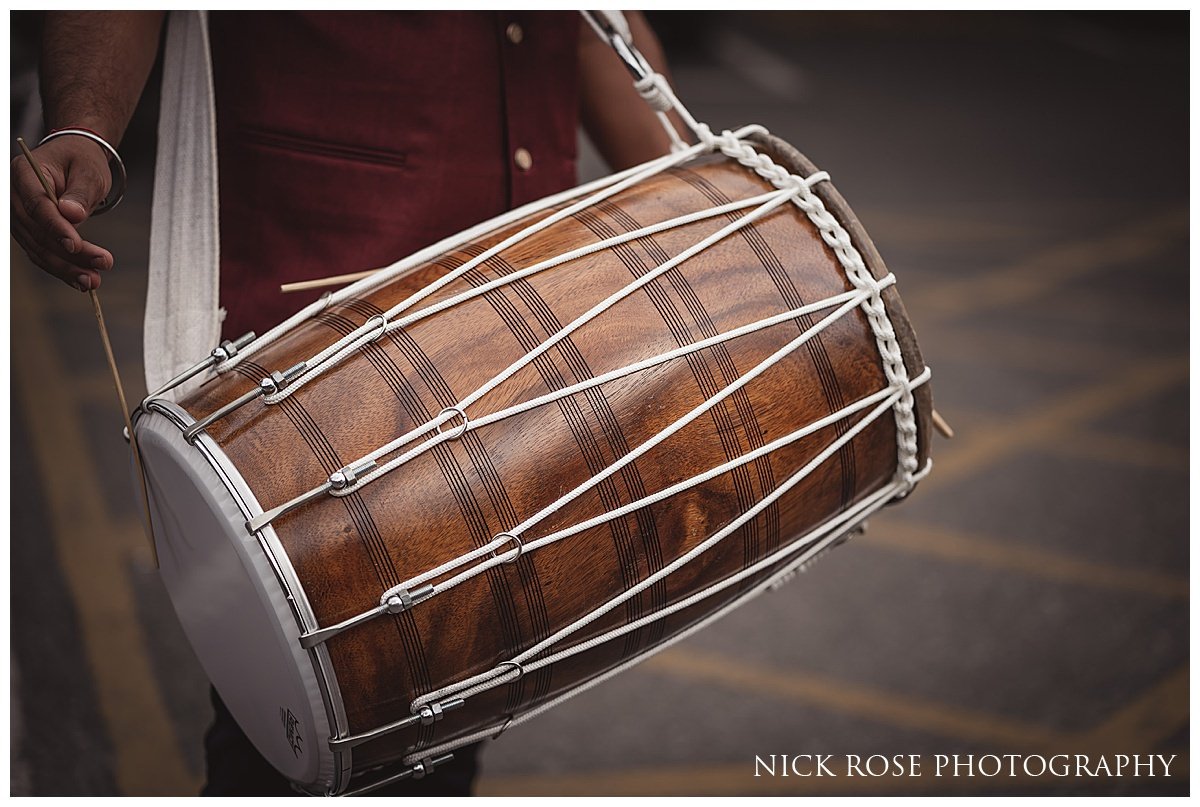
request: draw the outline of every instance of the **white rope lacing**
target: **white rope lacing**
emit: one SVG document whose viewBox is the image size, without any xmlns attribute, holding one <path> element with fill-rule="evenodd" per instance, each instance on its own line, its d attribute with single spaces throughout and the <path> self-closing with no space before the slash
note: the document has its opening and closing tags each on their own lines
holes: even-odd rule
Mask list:
<svg viewBox="0 0 1200 807">
<path fill-rule="evenodd" d="M 441 444 L 459 438 L 464 434 L 603 385 L 616 380 L 701 351 L 714 346 L 835 306 L 854 308 L 866 298 L 862 292 L 846 292 L 769 317 L 607 372 L 500 410 L 477 417 L 467 418 L 464 424 L 449 430 L 441 431 L 408 451 L 358 478 L 357 482 L 344 488 L 330 491 L 333 496 L 344 496 L 355 492 L 363 486 Z M 420 436 L 436 430 L 440 417 L 365 455 L 352 465 L 358 466 L 382 459 Z M 456 405 L 443 411 L 461 418 L 465 413 Z"/>
<path fill-rule="evenodd" d="M 889 383 L 904 391 L 895 409 L 898 461 L 897 474 L 911 485 L 915 483 L 918 470 L 918 446 L 914 402 L 901 350 L 881 296 L 882 287 L 869 270 L 847 231 L 827 209 L 823 201 L 811 188 L 811 182 L 801 180 L 741 139 L 734 133 L 726 131 L 719 136 L 708 134 L 706 142 L 755 172 L 779 188 L 796 188 L 798 193 L 793 199 L 818 229 L 822 238 L 833 250 L 852 284 L 870 294 L 862 306 L 876 339 L 884 371 Z"/>
<path fill-rule="evenodd" d="M 499 724 L 411 754 L 403 761 L 408 764 L 425 757 L 439 755 L 494 736 L 510 727 L 522 724 L 604 682 L 696 633 L 762 593 L 775 588 L 802 570 L 827 547 L 847 534 L 846 526 L 854 524 L 901 493 L 904 483 L 893 481 L 821 526 L 763 559 L 725 579 L 670 606 L 553 655 L 525 663 L 505 663 L 478 677 L 486 680 L 491 675 L 492 688 L 512 682 L 528 673 L 586 651 L 692 606 L 778 563 L 787 562 L 779 570 L 717 610 L 660 643 L 600 674 L 569 688 L 554 698 Z M 786 561 L 787 556 L 799 552 L 792 561 Z"/>
<path fill-rule="evenodd" d="M 915 483 L 930 470 L 930 464 L 918 469 L 913 389 L 930 378 L 928 367 L 916 378 L 909 379 L 896 337 L 881 296 L 886 284 L 872 276 L 844 228 L 827 210 L 822 200 L 810 189 L 810 181 L 801 181 L 728 131 L 719 136 L 710 135 L 704 140 L 781 188 L 796 187 L 799 192 L 791 197 L 818 229 L 824 241 L 832 248 L 851 283 L 865 294 L 861 304 L 876 339 L 890 395 L 866 417 L 832 443 L 786 482 L 739 518 L 661 570 L 512 659 L 498 665 L 493 669 L 414 699 L 411 709 L 452 695 L 466 699 L 477 693 L 511 682 L 529 670 L 595 646 L 586 642 L 542 660 L 530 660 L 678 569 L 721 540 L 782 495 L 890 407 L 896 419 L 897 469 L 892 483 L 867 500 L 874 508 L 895 497 L 906 495 Z M 611 676 L 606 674 L 581 685 L 509 722 L 525 721 Z M 796 564 L 792 564 L 753 589 L 754 593 L 769 588 L 794 573 Z M 473 735 L 441 745 L 438 750 L 448 750 L 479 738 Z M 594 639 L 598 642 L 616 638 L 627 625 Z M 490 558 L 475 569 L 512 559 L 508 555 Z M 645 654 L 610 671 L 613 675 L 650 654 Z M 688 634 L 689 630 L 654 648 L 654 653 Z M 662 618 L 673 612 L 671 605 L 648 618 Z M 698 629 L 727 610 L 723 609 L 694 627 Z M 532 543 L 512 550 L 517 555 L 534 547 Z M 510 530 L 498 537 L 501 546 L 515 530 Z M 711 596 L 722 582 L 698 594 Z M 479 734 L 484 737 L 496 731 L 495 727 Z M 488 551 L 494 554 L 500 546 L 490 546 Z M 603 523 L 598 516 L 589 523 Z"/>
<path fill-rule="evenodd" d="M 781 568 L 720 609 L 655 647 L 507 721 L 500 729 L 532 718 L 685 638 L 752 597 L 784 581 L 825 547 L 886 502 L 906 494 L 931 467 L 918 468 L 913 389 L 929 380 L 929 369 L 910 379 L 881 295 L 895 277 L 874 279 L 847 232 L 812 188 L 829 177 L 822 171 L 801 179 L 756 150 L 744 138 L 766 130 L 756 125 L 717 135 L 689 114 L 662 75 L 654 73 L 635 50 L 634 55 L 646 74 L 634 84 L 672 137 L 673 154 L 518 210 L 443 241 L 312 304 L 217 367 L 223 373 L 329 306 L 375 289 L 410 269 L 500 228 L 577 199 L 568 206 L 535 221 L 322 350 L 308 362 L 308 368 L 292 385 L 265 398 L 268 404 L 281 401 L 373 340 L 522 278 L 654 233 L 735 212 L 750 211 L 606 298 L 438 416 L 372 452 L 352 466 L 381 459 L 425 435 L 425 441 L 331 494 L 347 495 L 441 443 L 481 427 L 737 337 L 834 305 L 839 307 L 721 391 L 548 506 L 480 546 L 387 590 L 379 601 L 473 565 L 429 587 L 421 603 L 501 564 L 689 490 L 864 410 L 871 409 L 762 500 L 666 566 L 526 650 L 491 669 L 420 696 L 411 703 L 412 711 L 452 695 L 464 699 L 513 681 L 526 673 L 581 653 L 678 612 L 782 562 Z M 582 326 L 655 279 L 789 201 L 801 208 L 836 256 L 854 290 L 650 358 L 490 414 L 473 418 L 467 409 Z M 520 536 L 679 431 L 856 307 L 862 307 L 876 341 L 887 386 L 835 412 L 753 451 L 632 502 L 528 542 Z M 897 467 L 891 482 L 804 536 L 740 571 L 658 611 L 547 656 L 551 649 L 615 608 L 706 553 L 787 493 L 890 408 L 896 421 Z M 398 316 L 506 249 L 566 218 L 701 153 L 720 151 L 770 182 L 777 191 L 658 223 L 573 250 L 402 316 Z M 409 755 L 409 762 L 457 748 L 496 733 L 495 726 Z M 667 113 L 676 112 L 701 142 L 688 147 L 670 123 Z M 511 541 L 513 549 L 499 553 Z"/>
<path fill-rule="evenodd" d="M 530 529 L 561 510 L 686 427 L 795 351 L 835 321 L 859 301 L 852 299 L 835 312 L 819 321 L 723 389 L 602 470 L 516 526 L 505 531 L 486 544 L 384 592 L 379 599 L 382 604 L 393 595 L 436 578 L 460 566 L 496 551 L 512 540 L 512 536 L 521 537 Z M 847 416 L 891 393 L 891 389 L 885 389 L 839 410 L 765 446 L 671 487 L 524 545 L 524 551 L 531 551 L 631 512 L 654 504 L 791 443 Z M 432 594 L 441 593 L 510 558 L 502 554 L 433 587 Z"/>
<path fill-rule="evenodd" d="M 536 656 L 676 571 L 711 549 L 752 519 L 805 479 L 818 467 L 895 403 L 900 393 L 895 391 L 866 415 L 831 442 L 783 483 L 724 527 L 665 566 L 595 609 L 508 661 L 503 662 L 493 669 L 426 694 L 414 700 L 412 706 L 414 712 L 427 703 L 453 696 L 464 699 L 511 680 L 514 670 L 509 667 L 514 663 L 519 664 Z M 929 376 L 923 373 L 920 384 Z"/>
<path fill-rule="evenodd" d="M 829 177 L 823 171 L 803 179 L 790 174 L 728 132 L 712 139 L 710 144 L 771 181 L 780 190 L 754 198 L 759 205 L 600 302 L 457 403 L 444 409 L 438 416 L 352 463 L 350 467 L 365 467 L 424 435 L 433 435 L 409 451 L 357 477 L 354 483 L 329 493 L 347 496 L 441 443 L 460 437 L 469 430 L 562 398 L 620 376 L 629 374 L 699 349 L 707 340 L 634 364 L 620 370 L 473 420 L 467 409 L 570 334 L 657 277 L 790 200 L 803 209 L 835 251 L 857 293 L 842 304 L 833 315 L 825 317 L 727 387 L 636 448 L 520 524 L 496 535 L 491 541 L 389 589 L 380 596 L 379 604 L 386 604 L 393 596 L 475 562 L 474 566 L 432 586 L 423 599 L 456 586 L 501 563 L 514 561 L 524 551 L 531 551 L 655 503 L 673 494 L 705 482 L 766 452 L 732 461 L 673 487 L 529 543 L 523 542 L 522 535 L 667 439 L 737 391 L 855 307 L 863 306 L 883 357 L 894 348 L 894 355 L 883 363 L 890 384 L 878 395 L 894 391 L 898 425 L 904 420 L 900 411 L 907 397 L 915 437 L 915 421 L 911 409 L 911 386 L 917 383 L 908 379 L 880 294 L 895 281 L 893 275 L 877 280 L 871 276 L 842 228 L 810 186 Z M 914 483 L 916 442 L 898 439 L 898 476 L 909 487 Z M 850 406 L 789 437 L 796 439 L 857 410 Z M 346 355 L 355 348 L 347 344 L 339 350 L 328 348 L 319 356 Z M 438 303 L 448 308 L 464 295 Z M 458 418 L 462 422 L 445 431 L 443 426 Z M 408 299 L 419 299 L 429 296 L 426 289 Z M 789 438 L 782 438 L 767 450 L 778 448 Z M 496 554 L 510 542 L 514 545 L 507 553 Z M 905 449 L 912 450 L 911 463 L 905 462 Z M 564 261 L 552 259 L 541 263 L 558 265 Z M 426 316 L 423 309 L 410 317 Z M 383 317 L 383 329 L 390 324 Z"/>
</svg>

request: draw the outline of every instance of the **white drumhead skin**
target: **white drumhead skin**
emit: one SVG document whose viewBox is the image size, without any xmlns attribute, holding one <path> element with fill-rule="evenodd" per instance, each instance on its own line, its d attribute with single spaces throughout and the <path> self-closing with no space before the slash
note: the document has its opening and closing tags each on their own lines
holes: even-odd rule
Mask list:
<svg viewBox="0 0 1200 807">
<path fill-rule="evenodd" d="M 213 466 L 218 463 L 227 477 L 236 477 L 236 470 L 207 436 L 202 447 L 187 444 L 179 426 L 157 411 L 140 417 L 135 427 L 147 478 L 160 571 L 177 616 L 203 668 L 241 728 L 266 759 L 284 775 L 311 790 L 326 792 L 335 787 L 335 759 L 326 742 L 333 735 L 312 658 L 298 643 L 300 629 L 274 566 L 281 560 L 291 572 L 286 557 L 274 559 L 244 524 L 247 518 L 230 487 Z M 247 507 L 261 510 L 239 476 L 234 484 Z M 301 590 L 292 594 L 303 600 Z"/>
</svg>

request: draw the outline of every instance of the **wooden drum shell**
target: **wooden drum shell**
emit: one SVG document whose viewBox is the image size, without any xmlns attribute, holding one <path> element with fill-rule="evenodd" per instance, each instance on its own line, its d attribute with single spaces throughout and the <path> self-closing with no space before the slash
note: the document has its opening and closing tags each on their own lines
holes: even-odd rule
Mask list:
<svg viewBox="0 0 1200 807">
<path fill-rule="evenodd" d="M 324 497 L 277 518 L 272 524 L 321 626 L 332 625 L 374 607 L 384 590 L 491 540 L 598 472 L 713 395 L 829 312 L 817 312 L 805 321 L 783 323 L 482 428 L 435 448 L 345 498 Z M 275 506 L 322 483 L 331 473 L 452 406 L 588 308 L 741 215 L 734 213 L 643 238 L 534 275 L 382 337 L 276 406 L 253 400 L 207 429 L 265 507 Z M 834 438 L 852 418 L 663 502 L 520 557 L 402 613 L 375 619 L 327 641 L 352 734 L 408 717 L 413 698 L 496 666 L 647 577 L 753 506 Z M 577 331 L 471 408 L 474 413 L 491 412 L 636 361 L 853 288 L 833 253 L 803 213 L 790 203 L 663 275 Z M 533 539 L 657 491 L 764 445 L 886 386 L 875 338 L 862 310 L 855 309 L 678 434 L 530 531 Z M 708 553 L 570 637 L 571 645 L 660 609 L 761 559 L 890 481 L 896 470 L 895 421 L 887 412 L 789 493 Z M 772 190 L 766 181 L 725 157 L 710 155 L 654 177 L 491 258 L 426 302 L 433 302 L 571 249 L 669 218 Z M 770 570 L 660 621 L 474 698 L 435 724 L 405 729 L 353 749 L 354 770 L 391 760 L 518 714 L 660 642 L 721 606 L 769 574 Z M 198 419 L 244 393 L 262 377 L 302 361 L 520 228 L 510 225 L 319 315 L 184 399 L 183 407 Z M 876 278 L 887 272 L 858 221 L 827 181 L 815 189 L 849 232 Z M 911 378 L 925 369 L 894 286 L 883 293 Z M 801 155 L 772 137 L 755 144 L 798 175 L 816 170 Z M 929 389 L 916 389 L 920 462 L 928 455 Z"/>
</svg>

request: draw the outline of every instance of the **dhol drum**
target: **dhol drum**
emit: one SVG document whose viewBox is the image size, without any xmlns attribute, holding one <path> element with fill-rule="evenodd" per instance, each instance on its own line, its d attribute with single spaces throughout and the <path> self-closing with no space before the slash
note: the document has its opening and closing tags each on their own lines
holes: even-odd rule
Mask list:
<svg viewBox="0 0 1200 807">
<path fill-rule="evenodd" d="M 204 669 L 251 740 L 284 775 L 314 794 L 364 790 L 395 778 L 426 775 L 462 745 L 499 734 L 680 639 L 784 579 L 822 550 L 846 538 L 877 508 L 908 493 L 928 467 L 929 377 L 890 275 L 858 221 L 824 174 L 788 145 L 755 127 L 717 135 L 697 126 L 701 142 L 651 163 L 514 212 L 447 241 L 316 302 L 259 339 L 226 344 L 184 376 L 216 373 L 177 402 L 161 391 L 143 402 L 135 426 L 147 477 L 161 571 L 176 611 Z"/>
</svg>

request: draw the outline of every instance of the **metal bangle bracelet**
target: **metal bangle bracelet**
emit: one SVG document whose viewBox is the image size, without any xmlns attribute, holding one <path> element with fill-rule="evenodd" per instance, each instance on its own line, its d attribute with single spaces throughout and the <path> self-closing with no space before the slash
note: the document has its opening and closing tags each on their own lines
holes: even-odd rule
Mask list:
<svg viewBox="0 0 1200 807">
<path fill-rule="evenodd" d="M 115 148 L 99 135 L 86 129 L 76 128 L 64 128 L 53 131 L 42 139 L 38 144 L 39 147 L 56 138 L 69 135 L 80 136 L 91 140 L 101 146 L 108 155 L 108 163 L 113 184 L 107 197 L 92 211 L 92 215 L 98 215 L 115 208 L 122 199 L 125 193 L 127 185 L 127 174 L 123 161 Z"/>
</svg>

